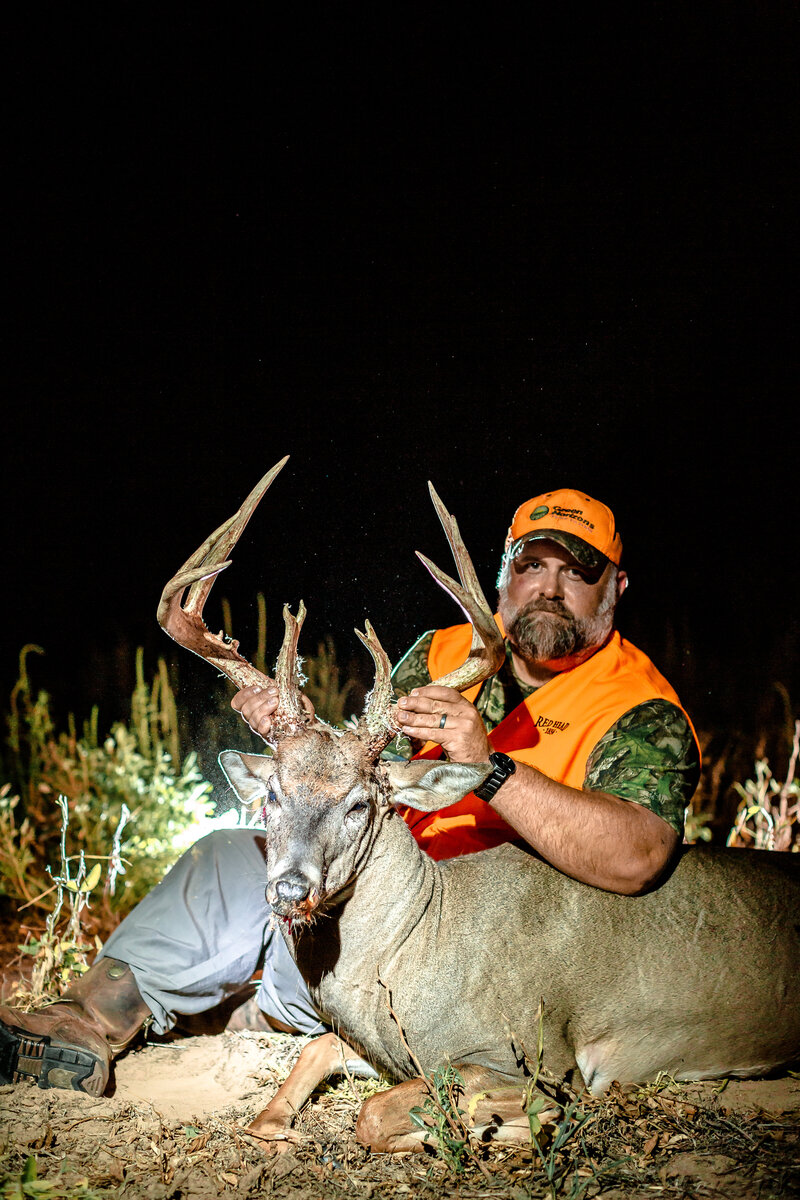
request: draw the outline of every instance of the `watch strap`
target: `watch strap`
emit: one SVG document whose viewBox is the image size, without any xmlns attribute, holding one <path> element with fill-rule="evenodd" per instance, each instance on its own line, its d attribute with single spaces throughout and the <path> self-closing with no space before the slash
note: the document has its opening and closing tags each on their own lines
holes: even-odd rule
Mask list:
<svg viewBox="0 0 800 1200">
<path fill-rule="evenodd" d="M 492 772 L 482 784 L 474 790 L 474 795 L 485 802 L 491 801 L 501 786 L 516 770 L 516 763 L 508 756 L 499 752 L 492 752 L 489 756 L 489 760 L 492 764 L 493 768 Z"/>
</svg>

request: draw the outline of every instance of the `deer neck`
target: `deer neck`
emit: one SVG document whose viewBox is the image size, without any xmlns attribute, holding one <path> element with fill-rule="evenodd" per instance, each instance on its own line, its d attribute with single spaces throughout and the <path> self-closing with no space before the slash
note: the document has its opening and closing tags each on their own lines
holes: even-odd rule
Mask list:
<svg viewBox="0 0 800 1200">
<path fill-rule="evenodd" d="M 326 910 L 325 916 L 311 925 L 295 926 L 282 921 L 280 927 L 292 952 L 301 964 L 296 952 L 301 943 L 316 945 L 315 954 L 323 960 L 322 943 L 334 941 L 338 949 L 348 947 L 358 954 L 369 954 L 373 943 L 384 960 L 413 932 L 438 917 L 441 880 L 438 864 L 420 849 L 407 826 L 395 809 L 389 809 L 379 818 L 371 845 L 355 878 Z"/>
<path fill-rule="evenodd" d="M 360 910 L 374 903 L 373 913 L 380 912 L 381 937 L 385 938 L 387 927 L 397 932 L 410 930 L 424 920 L 441 888 L 439 865 L 420 848 L 404 820 L 393 807 L 384 814 L 369 854 L 357 879 L 354 898 Z"/>
</svg>

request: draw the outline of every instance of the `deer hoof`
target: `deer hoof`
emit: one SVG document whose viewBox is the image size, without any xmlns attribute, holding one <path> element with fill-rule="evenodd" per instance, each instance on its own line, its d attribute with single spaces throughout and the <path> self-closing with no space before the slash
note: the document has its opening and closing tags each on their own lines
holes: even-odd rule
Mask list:
<svg viewBox="0 0 800 1200">
<path fill-rule="evenodd" d="M 259 1116 L 241 1132 L 259 1149 L 271 1157 L 284 1154 L 300 1141 L 300 1135 L 277 1119 L 270 1119 L 262 1120 Z"/>
</svg>

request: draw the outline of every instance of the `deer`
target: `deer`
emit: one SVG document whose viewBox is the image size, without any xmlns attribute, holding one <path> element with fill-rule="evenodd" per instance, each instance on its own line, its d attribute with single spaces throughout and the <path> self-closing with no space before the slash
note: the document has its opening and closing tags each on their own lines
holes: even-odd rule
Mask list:
<svg viewBox="0 0 800 1200">
<path fill-rule="evenodd" d="M 174 642 L 202 657 L 240 688 L 253 683 L 278 687 L 278 706 L 264 755 L 222 750 L 219 763 L 242 804 L 261 810 L 265 844 L 265 890 L 274 918 L 329 1032 L 305 1045 L 288 1077 L 246 1132 L 272 1153 L 297 1140 L 294 1118 L 320 1082 L 329 1075 L 370 1065 L 390 1078 L 394 1086 L 365 1100 L 356 1123 L 356 1139 L 377 1152 L 424 1150 L 430 1133 L 410 1111 L 424 1103 L 434 1071 L 452 1066 L 457 1072 L 466 1118 L 474 1136 L 509 1142 L 528 1140 L 532 1048 L 540 1046 L 541 1076 L 602 1096 L 613 1083 L 647 1083 L 662 1073 L 678 1081 L 765 1075 L 800 1058 L 800 854 L 686 845 L 660 884 L 638 896 L 618 895 L 575 881 L 517 842 L 436 863 L 417 845 L 397 806 L 431 811 L 456 802 L 487 779 L 491 766 L 419 758 L 400 762 L 381 757 L 399 729 L 393 701 L 390 661 L 369 621 L 355 633 L 372 657 L 376 679 L 354 728 L 332 728 L 304 704 L 296 646 L 306 610 L 301 600 L 296 617 L 284 605 L 284 637 L 272 680 L 240 655 L 238 640 L 208 631 L 202 614 L 209 592 L 258 503 L 288 460 L 286 456 L 264 476 L 234 515 L 207 538 L 163 589 L 157 620 Z M 472 644 L 464 664 L 436 682 L 462 691 L 496 673 L 504 654 L 503 640 L 455 520 L 429 484 L 434 506 L 453 554 L 459 582 L 417 551 L 424 566 L 473 623 Z M 553 1087 L 539 1106 L 542 1122 L 559 1110 Z"/>
</svg>

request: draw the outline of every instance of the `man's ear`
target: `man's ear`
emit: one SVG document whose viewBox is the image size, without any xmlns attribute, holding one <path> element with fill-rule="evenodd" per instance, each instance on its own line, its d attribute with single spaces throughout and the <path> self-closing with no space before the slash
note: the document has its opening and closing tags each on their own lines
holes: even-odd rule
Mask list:
<svg viewBox="0 0 800 1200">
<path fill-rule="evenodd" d="M 432 811 L 454 804 L 483 783 L 492 771 L 492 763 L 453 763 L 417 759 L 405 763 L 387 762 L 383 764 L 394 793 L 394 801 L 421 811 Z"/>
<path fill-rule="evenodd" d="M 272 755 L 245 754 L 231 750 L 223 750 L 218 757 L 218 762 L 226 777 L 242 803 L 248 805 L 267 793 L 269 777 L 272 773 Z"/>
</svg>

